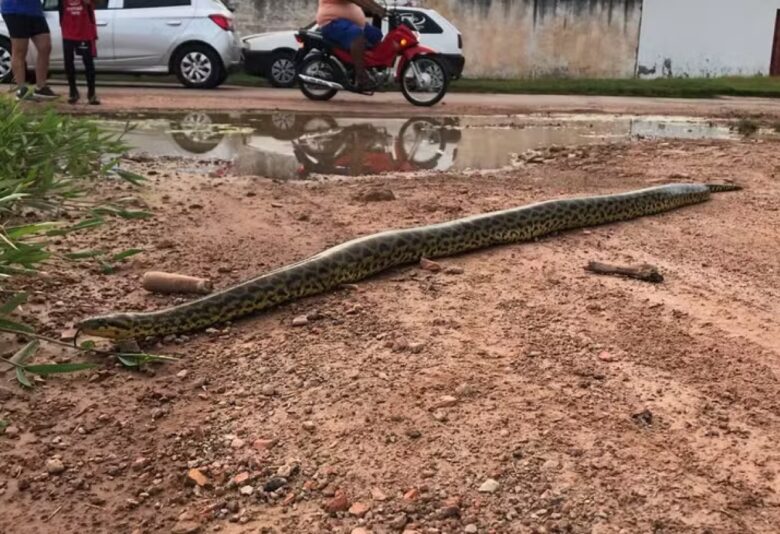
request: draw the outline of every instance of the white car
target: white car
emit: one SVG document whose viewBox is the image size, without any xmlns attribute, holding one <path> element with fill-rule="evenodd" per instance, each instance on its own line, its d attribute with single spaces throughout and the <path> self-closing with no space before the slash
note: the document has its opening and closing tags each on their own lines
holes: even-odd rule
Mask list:
<svg viewBox="0 0 780 534">
<path fill-rule="evenodd" d="M 196 88 L 213 88 L 223 83 L 229 72 L 240 67 L 242 57 L 241 42 L 233 27 L 233 14 L 221 0 L 97 0 L 96 19 L 98 30 L 96 68 L 97 72 L 141 74 L 175 74 L 184 86 Z M 51 71 L 58 72 L 64 71 L 61 33 L 59 21 L 58 0 L 43 0 L 44 12 L 52 37 Z M 0 81 L 5 82 L 11 79 L 9 30 L 0 19 Z M 35 64 L 35 48 L 31 46 L 27 61 L 29 67 Z M 81 61 L 76 61 L 77 69 Z"/>
<path fill-rule="evenodd" d="M 295 38 L 296 30 L 288 30 L 250 35 L 243 38 L 244 48 L 244 68 L 247 73 L 267 78 L 271 84 L 277 87 L 293 87 L 296 81 L 295 55 L 299 45 Z M 456 27 L 435 10 L 415 7 L 390 7 L 395 10 L 420 33 L 421 44 L 435 50 L 443 61 L 453 79 L 461 77 L 464 63 L 462 36 Z M 381 23 L 381 28 L 384 35 L 388 33 L 388 23 L 385 18 Z M 310 23 L 305 29 L 316 30 L 316 23 Z M 373 24 L 378 25 L 379 21 L 375 19 Z"/>
</svg>

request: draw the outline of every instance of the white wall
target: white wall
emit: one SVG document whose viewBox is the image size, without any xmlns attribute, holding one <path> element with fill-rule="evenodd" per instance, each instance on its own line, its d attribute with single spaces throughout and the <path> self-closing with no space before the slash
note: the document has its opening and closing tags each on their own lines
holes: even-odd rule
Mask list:
<svg viewBox="0 0 780 534">
<path fill-rule="evenodd" d="M 780 7 L 780 0 L 645 0 L 643 10 L 640 33 L 637 72 L 641 77 L 682 76 L 765 75 L 769 73 L 777 12 Z"/>
</svg>

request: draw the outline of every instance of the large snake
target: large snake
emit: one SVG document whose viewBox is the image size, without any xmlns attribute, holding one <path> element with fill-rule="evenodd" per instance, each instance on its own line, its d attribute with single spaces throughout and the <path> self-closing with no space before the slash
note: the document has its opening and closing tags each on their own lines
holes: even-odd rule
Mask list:
<svg viewBox="0 0 780 534">
<path fill-rule="evenodd" d="M 86 319 L 76 326 L 84 334 L 120 340 L 181 333 L 203 329 L 293 300 L 323 292 L 343 284 L 357 281 L 393 267 L 429 258 L 442 257 L 500 244 L 530 240 L 550 233 L 620 221 L 655 214 L 708 200 L 712 192 L 740 190 L 740 186 L 724 184 L 670 184 L 619 194 L 547 201 L 511 209 L 472 216 L 443 223 L 407 229 L 387 231 L 366 236 L 335 246 L 307 259 L 280 268 L 224 290 L 184 304 L 153 312 L 113 314 Z"/>
</svg>

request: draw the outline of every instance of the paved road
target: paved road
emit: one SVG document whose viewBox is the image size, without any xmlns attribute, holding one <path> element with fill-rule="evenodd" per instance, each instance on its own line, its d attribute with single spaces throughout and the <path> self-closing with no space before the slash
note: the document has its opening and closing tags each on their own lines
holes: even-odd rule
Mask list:
<svg viewBox="0 0 780 534">
<path fill-rule="evenodd" d="M 118 86 L 102 87 L 103 111 L 158 110 L 202 110 L 269 111 L 278 110 L 323 112 L 372 116 L 457 115 L 479 115 L 564 112 L 569 113 L 611 113 L 651 115 L 655 114 L 722 117 L 753 116 L 780 118 L 780 99 L 744 98 L 692 99 L 674 99 L 635 97 L 610 97 L 555 95 L 508 95 L 452 93 L 439 105 L 432 108 L 417 108 L 407 103 L 399 93 L 384 93 L 369 97 L 351 94 L 340 94 L 328 103 L 308 101 L 298 90 L 224 86 L 215 90 L 192 90 L 172 85 Z M 96 112 L 94 107 L 78 106 L 77 111 Z M 63 109 L 74 109 L 62 103 Z"/>
</svg>

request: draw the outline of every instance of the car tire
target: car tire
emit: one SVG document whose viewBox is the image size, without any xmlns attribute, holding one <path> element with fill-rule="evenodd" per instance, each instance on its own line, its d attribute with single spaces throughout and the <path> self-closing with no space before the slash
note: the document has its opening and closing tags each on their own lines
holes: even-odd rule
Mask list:
<svg viewBox="0 0 780 534">
<path fill-rule="evenodd" d="M 9 40 L 0 36 L 0 83 L 10 83 L 13 77 L 11 66 L 11 44 Z"/>
<path fill-rule="evenodd" d="M 223 76 L 224 70 L 220 57 L 211 47 L 200 44 L 190 44 L 184 46 L 177 51 L 172 65 L 173 70 L 181 84 L 189 88 L 210 89 L 216 87 L 224 80 Z"/>
<path fill-rule="evenodd" d="M 295 64 L 295 52 L 282 50 L 274 53 L 271 57 L 268 68 L 268 79 L 271 85 L 278 88 L 290 88 L 295 86 L 297 75 L 297 68 Z"/>
</svg>

